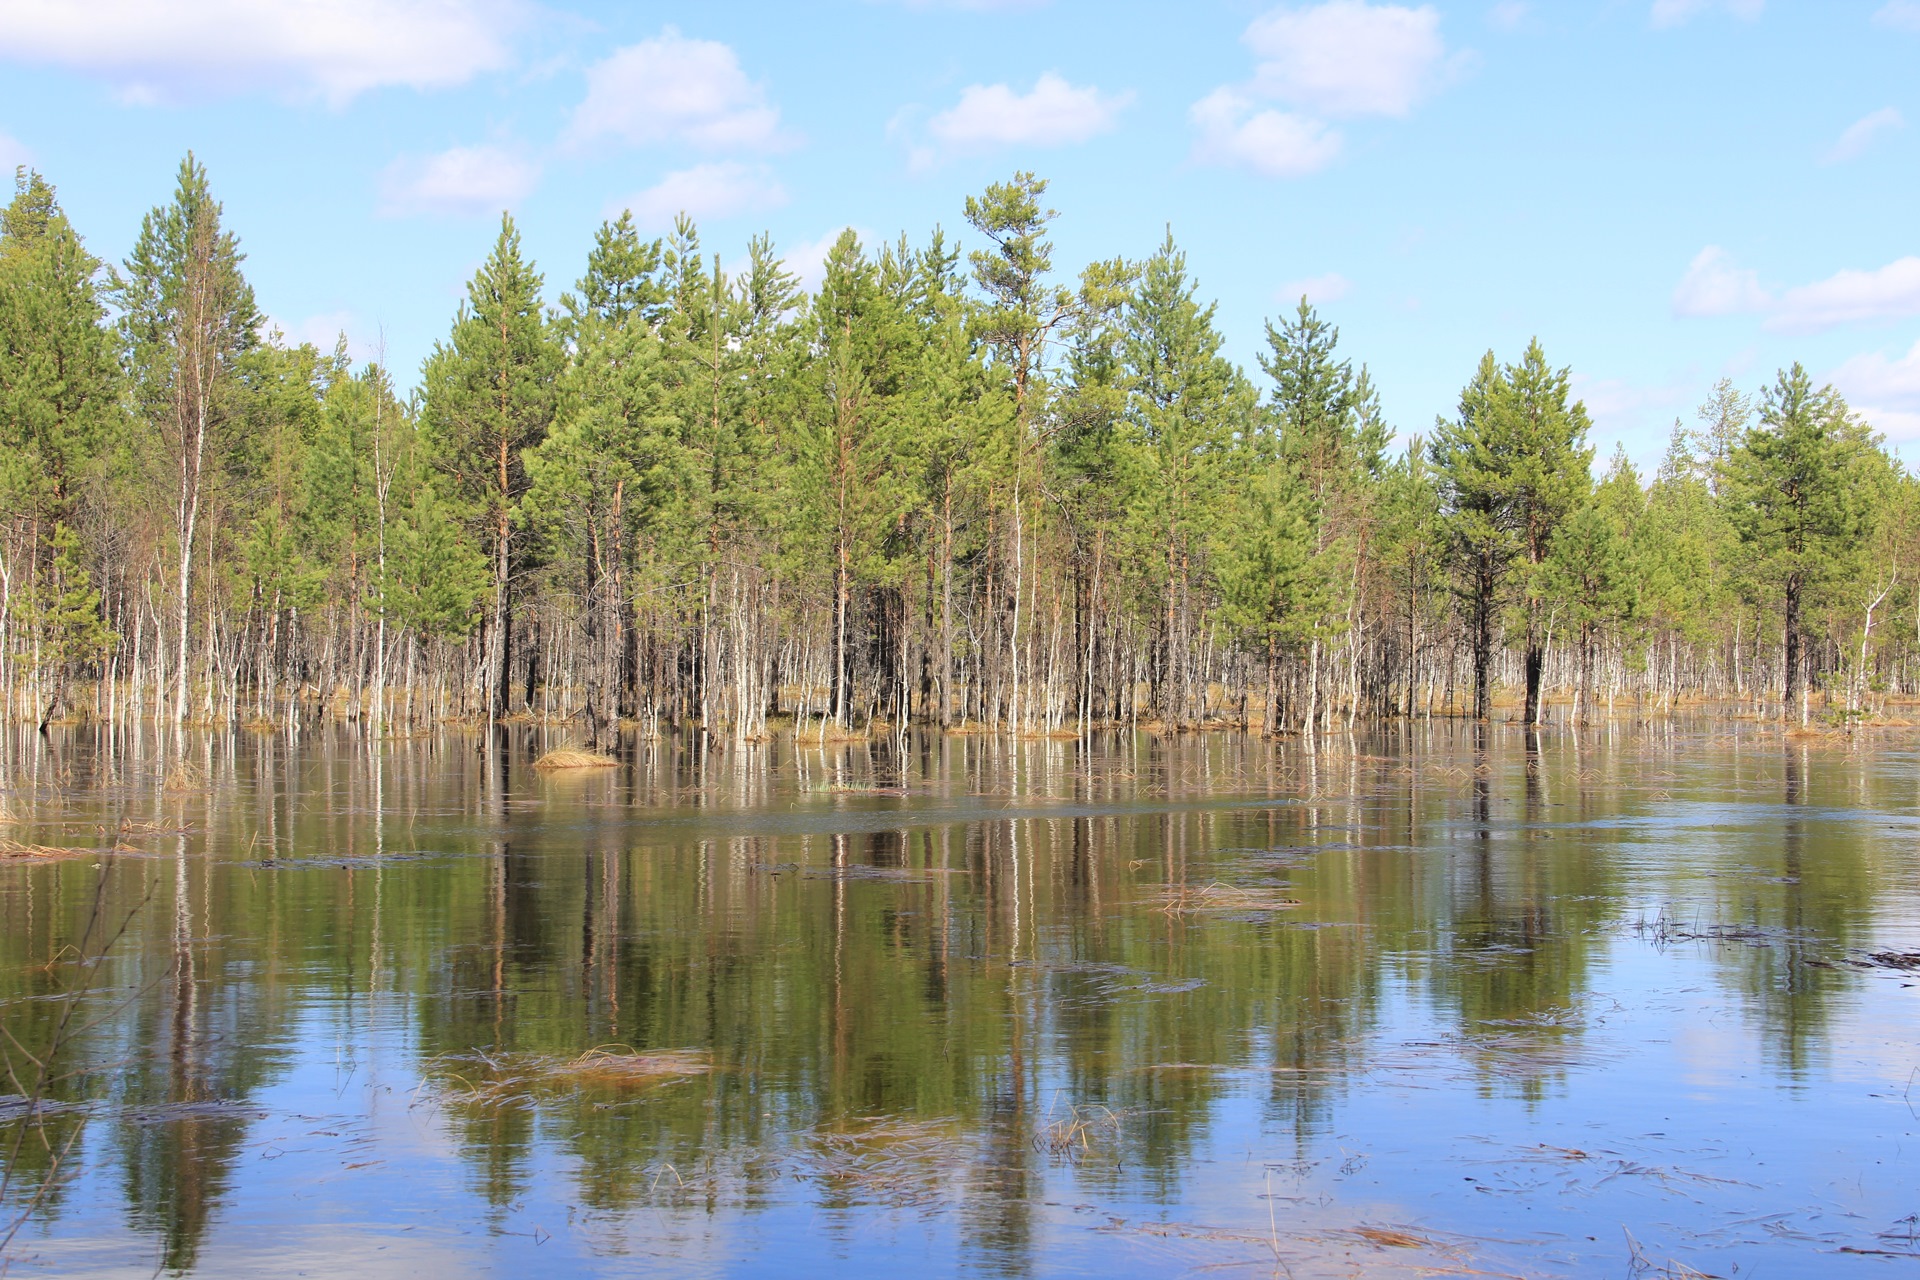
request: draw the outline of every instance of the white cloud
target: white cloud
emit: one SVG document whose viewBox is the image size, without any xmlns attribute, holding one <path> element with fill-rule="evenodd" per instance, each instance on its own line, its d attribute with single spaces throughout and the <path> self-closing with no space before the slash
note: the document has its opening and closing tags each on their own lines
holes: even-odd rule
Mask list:
<svg viewBox="0 0 1920 1280">
<path fill-rule="evenodd" d="M 1222 87 L 1193 105 L 1188 114 L 1200 131 L 1194 154 L 1199 162 L 1246 167 L 1271 177 L 1300 177 L 1321 170 L 1339 154 L 1343 139 L 1319 120 L 1271 109 L 1255 110 L 1252 102 L 1232 88 Z"/>
<path fill-rule="evenodd" d="M 1847 324 L 1879 322 L 1920 315 L 1920 257 L 1908 256 L 1871 271 L 1845 269 L 1823 280 L 1786 290 L 1765 326 L 1771 330 L 1793 333 L 1811 333 Z"/>
<path fill-rule="evenodd" d="M 1912 32 L 1920 32 L 1920 0 L 1889 0 L 1871 16 L 1875 25 Z"/>
<path fill-rule="evenodd" d="M 1525 0 L 1501 0 L 1490 8 L 1486 16 L 1488 23 L 1500 29 L 1511 30 L 1518 26 L 1526 17 L 1531 7 Z"/>
<path fill-rule="evenodd" d="M 609 136 L 636 145 L 681 141 L 706 150 L 765 149 L 781 145 L 779 110 L 768 102 L 763 87 L 749 80 L 732 48 L 721 42 L 685 38 L 670 25 L 659 36 L 619 49 L 587 71 L 588 94 L 575 111 L 567 135 L 575 144 Z"/>
<path fill-rule="evenodd" d="M 1437 87 L 1448 68 L 1445 45 L 1439 33 L 1440 14 L 1432 5 L 1371 4 L 1363 0 L 1326 0 L 1310 7 L 1280 7 L 1252 21 L 1242 37 L 1258 58 L 1252 78 L 1244 84 L 1221 86 L 1191 106 L 1189 116 L 1198 131 L 1193 157 L 1200 162 L 1248 167 L 1272 177 L 1296 177 L 1322 170 L 1339 154 L 1344 140 L 1322 117 L 1404 116 Z M 1288 112 L 1262 105 L 1273 100 L 1301 110 Z"/>
<path fill-rule="evenodd" d="M 515 204 L 533 191 L 539 179 L 539 166 L 507 149 L 494 146 L 457 147 L 422 159 L 403 157 L 390 164 L 383 174 L 381 212 L 389 216 L 425 214 L 463 216 L 498 212 Z"/>
<path fill-rule="evenodd" d="M 670 173 L 657 184 L 620 203 L 632 212 L 638 224 L 650 229 L 666 228 L 682 211 L 695 219 L 726 218 L 741 213 L 778 207 L 787 201 L 786 191 L 764 166 L 750 166 L 734 162 L 704 164 Z"/>
<path fill-rule="evenodd" d="M 1889 361 L 1883 352 L 1877 351 L 1854 356 L 1845 362 L 1831 374 L 1829 380 L 1851 399 L 1885 401 L 1920 410 L 1920 342 L 1916 342 L 1904 357 Z"/>
<path fill-rule="evenodd" d="M 1889 130 L 1904 127 L 1905 121 L 1901 111 L 1890 106 L 1868 114 L 1848 127 L 1821 158 L 1823 163 L 1832 164 L 1851 160 L 1864 152 L 1878 135 Z"/>
<path fill-rule="evenodd" d="M 902 7 L 915 10 L 956 10 L 974 12 L 1000 12 L 1042 8 L 1051 0 L 898 0 Z"/>
<path fill-rule="evenodd" d="M 1430 5 L 1413 8 L 1397 5 L 1372 5 L 1360 0 L 1330 0 L 1304 9 L 1280 8 L 1252 21 L 1243 38 L 1260 59 L 1253 82 L 1254 92 L 1308 110 L 1336 116 L 1373 115 L 1404 116 L 1435 86 L 1446 51 L 1439 33 L 1440 13 Z"/>
<path fill-rule="evenodd" d="M 1668 28 L 1680 25 L 1701 14 L 1712 11 L 1723 11 L 1738 18 L 1749 21 L 1757 19 L 1764 9 L 1764 0 L 1654 0 L 1650 14 L 1651 24 L 1656 28 Z"/>
<path fill-rule="evenodd" d="M 507 0 L 212 0 L 8 0 L 0 9 L 0 56 L 11 61 L 62 66 L 107 78 L 128 101 L 174 100 L 249 89 L 269 89 L 297 98 L 317 96 L 338 107 L 367 90 L 393 85 L 429 89 L 453 86 L 512 61 L 508 37 L 524 18 L 520 4 Z"/>
<path fill-rule="evenodd" d="M 1351 281 L 1335 271 L 1319 275 L 1287 282 L 1276 291 L 1277 300 L 1290 306 L 1296 305 L 1303 295 L 1313 304 L 1331 303 L 1346 297 L 1351 290 Z"/>
<path fill-rule="evenodd" d="M 1726 251 L 1718 246 L 1710 245 L 1697 254 L 1671 295 L 1672 314 L 1681 317 L 1713 317 L 1757 311 L 1767 308 L 1771 300 L 1752 269 L 1740 267 Z"/>
<path fill-rule="evenodd" d="M 342 334 L 347 338 L 349 358 L 358 364 L 375 359 L 377 343 L 367 341 L 362 322 L 355 311 L 343 309 L 311 315 L 293 322 L 270 316 L 263 326 L 265 332 L 278 331 L 289 345 L 310 344 L 323 353 L 330 355 Z"/>
<path fill-rule="evenodd" d="M 32 150 L 15 138 L 5 133 L 0 133 L 0 180 L 9 177 L 18 166 L 31 165 L 33 161 Z"/>
<path fill-rule="evenodd" d="M 1663 386 L 1647 386 L 1616 378 L 1597 378 L 1576 373 L 1571 380 L 1573 393 L 1585 405 L 1596 424 L 1617 431 L 1641 425 L 1649 412 L 1663 412 L 1685 404 L 1688 394 L 1688 382 L 1682 378 Z"/>
<path fill-rule="evenodd" d="M 1596 472 L 1602 469 L 1615 443 L 1623 444 L 1643 475 L 1656 468 L 1675 416 L 1688 413 L 1688 405 L 1697 401 L 1697 377 L 1693 369 L 1678 373 L 1663 385 L 1636 383 L 1622 378 L 1601 378 L 1575 373 L 1572 378 L 1572 393 L 1585 407 L 1593 426 L 1591 441 L 1597 448 Z"/>
<path fill-rule="evenodd" d="M 966 86 L 957 105 L 931 118 L 927 131 L 942 143 L 959 148 L 999 145 L 1028 145 L 1051 146 L 1082 142 L 1112 129 L 1118 114 L 1132 99 L 1132 93 L 1103 94 L 1094 86 L 1076 87 L 1055 72 L 1042 73 L 1031 91 L 1022 95 L 1006 84 Z"/>
<path fill-rule="evenodd" d="M 1757 272 L 1740 266 L 1724 249 L 1710 244 L 1695 257 L 1672 294 L 1672 312 L 1679 317 L 1704 317 L 1763 312 L 1766 330 L 1797 334 L 1813 333 L 1847 325 L 1878 323 L 1920 315 L 1920 257 L 1906 256 L 1874 270 L 1845 269 L 1817 282 L 1786 289 L 1776 296 L 1760 284 Z"/>
<path fill-rule="evenodd" d="M 1832 372 L 1828 379 L 1874 427 L 1895 438 L 1912 439 L 1920 436 L 1920 341 L 1903 356 L 1890 361 L 1881 351 L 1853 356 Z"/>
</svg>

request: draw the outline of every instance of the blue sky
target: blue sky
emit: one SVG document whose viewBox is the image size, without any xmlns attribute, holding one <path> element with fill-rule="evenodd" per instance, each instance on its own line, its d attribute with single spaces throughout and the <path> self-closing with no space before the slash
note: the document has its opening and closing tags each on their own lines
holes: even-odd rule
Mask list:
<svg viewBox="0 0 1920 1280">
<path fill-rule="evenodd" d="M 1920 0 L 1576 0 L 1406 4 L 994 0 L 682 6 L 482 0 L 0 0 L 0 164 L 30 163 L 49 177 L 94 251 L 118 261 L 189 147 L 207 164 L 264 309 L 291 335 L 327 343 L 339 329 L 410 382 L 510 207 L 555 296 L 579 274 L 594 226 L 625 206 L 658 229 L 685 206 L 725 261 L 764 229 L 805 273 L 843 225 L 871 238 L 961 231 L 964 196 L 1022 167 L 1049 177 L 1062 276 L 1095 257 L 1147 255 L 1170 224 L 1238 359 L 1253 370 L 1263 324 L 1306 289 L 1376 376 L 1389 418 L 1404 433 L 1428 430 L 1487 348 L 1514 359 L 1532 335 L 1575 374 L 1603 459 L 1618 439 L 1645 465 L 1723 374 L 1751 390 L 1795 358 L 1835 384 L 1911 458 L 1920 446 Z"/>
</svg>

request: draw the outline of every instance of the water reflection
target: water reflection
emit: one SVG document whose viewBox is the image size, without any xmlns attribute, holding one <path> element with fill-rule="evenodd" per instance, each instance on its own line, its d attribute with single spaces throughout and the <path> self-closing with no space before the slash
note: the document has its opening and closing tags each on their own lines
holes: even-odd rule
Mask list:
<svg viewBox="0 0 1920 1280">
<path fill-rule="evenodd" d="M 0 988 L 14 1095 L 45 1094 L 37 1110 L 0 1100 L 14 1152 L 5 1198 L 33 1218 L 13 1248 L 22 1269 L 71 1261 L 60 1242 L 87 1241 L 130 1266 L 219 1275 L 270 1230 L 257 1198 L 281 1178 L 328 1176 L 331 1208 L 277 1206 L 273 1220 L 323 1223 L 345 1213 L 376 1236 L 420 1204 L 443 1207 L 429 1231 L 476 1223 L 501 1259 L 533 1246 L 590 1261 L 636 1243 L 665 1258 L 709 1256 L 700 1222 L 758 1223 L 811 1265 L 877 1248 L 867 1227 L 898 1209 L 924 1214 L 939 1269 L 1021 1275 L 1069 1252 L 1119 1248 L 1075 1213 L 1222 1222 L 1205 1249 L 1283 1248 L 1266 1203 L 1276 1168 L 1315 1185 L 1297 1204 L 1327 1207 L 1373 1157 L 1342 1156 L 1343 1128 L 1420 1096 L 1494 1134 L 1641 1123 L 1629 1103 L 1589 1098 L 1607 1069 L 1659 1055 L 1602 1014 L 1639 997 L 1655 1021 L 1705 972 L 1717 1010 L 1764 1046 L 1766 1076 L 1802 1090 L 1802 1132 L 1891 1122 L 1835 1115 L 1817 1087 L 1840 1024 L 1898 987 L 1854 962 L 1876 935 L 1911 924 L 1912 785 L 1876 748 L 1795 741 L 1708 724 L 1682 733 L 1605 724 L 1557 735 L 1475 726 L 1412 726 L 1309 745 L 1228 737 L 1020 743 L 933 735 L 855 744 L 772 743 L 723 752 L 673 739 L 637 746 L 612 771 L 544 778 L 526 767 L 544 742 L 522 730 L 489 747 L 456 733 L 371 745 L 349 735 L 195 737 L 182 757 L 127 730 L 4 741 L 11 837 L 26 845 L 129 849 L 0 868 Z M 1480 1177 L 1381 1156 L 1369 1200 L 1423 1201 Z M 1481 1209 L 1444 1201 L 1437 1226 L 1469 1232 Z M 1303 1207 L 1285 1247 L 1311 1272 Z M 33 1063 L 60 1066 L 36 1091 Z"/>
</svg>

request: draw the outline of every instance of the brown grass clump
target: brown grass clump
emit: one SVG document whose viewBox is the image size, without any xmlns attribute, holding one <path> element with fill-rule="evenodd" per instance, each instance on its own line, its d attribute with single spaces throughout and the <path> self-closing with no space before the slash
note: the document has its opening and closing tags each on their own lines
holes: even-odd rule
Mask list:
<svg viewBox="0 0 1920 1280">
<path fill-rule="evenodd" d="M 951 1194 L 965 1163 L 975 1155 L 960 1123 L 950 1119 L 916 1120 L 886 1116 L 849 1119 L 815 1130 L 801 1156 L 799 1175 L 821 1186 L 838 1202 L 920 1205 L 935 1202 Z"/>
<path fill-rule="evenodd" d="M 591 1048 L 573 1059 L 544 1066 L 544 1073 L 549 1079 L 591 1086 L 629 1087 L 650 1085 L 670 1079 L 706 1074 L 711 1068 L 710 1058 L 703 1052 L 684 1049 L 641 1054 L 624 1045 Z"/>
<path fill-rule="evenodd" d="M 1363 1240 L 1380 1247 L 1395 1248 L 1430 1248 L 1435 1242 L 1423 1236 L 1394 1228 L 1369 1226 L 1353 1227 L 1353 1234 Z"/>
<path fill-rule="evenodd" d="M 546 753 L 534 762 L 533 769 L 545 771 L 605 768 L 618 766 L 619 761 L 614 757 L 598 752 L 574 748 L 561 748 Z"/>
<path fill-rule="evenodd" d="M 536 1053 L 476 1054 L 440 1060 L 437 1066 L 450 1085 L 445 1096 L 453 1103 L 481 1107 L 509 1105 L 576 1089 L 630 1089 L 645 1088 L 705 1074 L 713 1069 L 709 1055 L 698 1050 L 670 1050 L 642 1053 L 623 1045 L 599 1046 L 572 1057 Z"/>
<path fill-rule="evenodd" d="M 1289 898 L 1277 888 L 1232 886 L 1214 882 L 1202 886 L 1172 885 L 1161 892 L 1161 905 L 1156 909 L 1169 914 L 1177 914 L 1215 911 L 1238 912 L 1271 912 L 1301 906 L 1298 900 Z"/>
<path fill-rule="evenodd" d="M 104 851 L 96 847 L 50 846 L 27 843 L 0 837 L 0 863 L 41 862 L 100 856 Z M 111 852 L 138 852 L 133 847 L 117 843 Z"/>
<path fill-rule="evenodd" d="M 180 793 L 201 790 L 206 784 L 203 772 L 197 765 L 185 760 L 178 760 L 173 763 L 164 776 L 162 790 L 171 793 Z"/>
</svg>

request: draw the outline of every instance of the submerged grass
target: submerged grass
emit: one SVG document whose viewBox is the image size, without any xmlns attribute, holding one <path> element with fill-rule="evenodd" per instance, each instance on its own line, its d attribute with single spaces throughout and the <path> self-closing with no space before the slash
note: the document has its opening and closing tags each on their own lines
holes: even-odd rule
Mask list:
<svg viewBox="0 0 1920 1280">
<path fill-rule="evenodd" d="M 548 771 L 607 768 L 617 766 L 619 762 L 615 757 L 598 752 L 576 748 L 560 748 L 547 752 L 535 761 L 532 767 L 537 770 Z"/>
<path fill-rule="evenodd" d="M 139 853 L 138 848 L 118 842 L 108 851 L 96 846 L 59 846 L 34 844 L 0 837 L 0 863 L 53 861 L 89 857 L 100 857 L 107 853 Z"/>
<path fill-rule="evenodd" d="M 642 1053 L 622 1044 L 595 1047 L 572 1057 L 531 1052 L 492 1054 L 483 1051 L 440 1058 L 432 1066 L 432 1073 L 442 1079 L 442 1098 L 456 1105 L 480 1107 L 512 1106 L 557 1093 L 583 1089 L 640 1090 L 709 1073 L 713 1069 L 710 1055 L 700 1050 L 667 1050 Z"/>
<path fill-rule="evenodd" d="M 899 1205 L 925 1205 L 947 1196 L 964 1183 L 963 1170 L 976 1151 L 958 1118 L 913 1119 L 897 1115 L 850 1119 L 811 1131 L 799 1156 L 797 1175 L 818 1185 L 839 1200 Z"/>
<path fill-rule="evenodd" d="M 1300 900 L 1288 897 L 1280 888 L 1271 886 L 1238 886 L 1211 882 L 1202 886 L 1182 885 L 1168 886 L 1160 892 L 1158 910 L 1167 914 L 1184 914 L 1214 912 L 1273 912 L 1301 906 Z"/>
<path fill-rule="evenodd" d="M 1121 1117 L 1105 1105 L 1094 1104 L 1087 1106 L 1070 1106 L 1065 1115 L 1044 1125 L 1034 1137 L 1033 1144 L 1036 1149 L 1051 1155 L 1080 1160 L 1094 1154 L 1096 1142 L 1110 1143 L 1120 1135 Z"/>
</svg>

